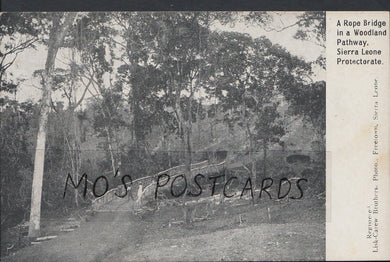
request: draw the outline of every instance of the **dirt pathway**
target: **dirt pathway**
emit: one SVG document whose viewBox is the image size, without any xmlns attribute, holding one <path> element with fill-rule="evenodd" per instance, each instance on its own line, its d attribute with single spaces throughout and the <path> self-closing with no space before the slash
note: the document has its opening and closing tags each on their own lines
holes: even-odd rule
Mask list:
<svg viewBox="0 0 390 262">
<path fill-rule="evenodd" d="M 293 203 L 271 205 L 272 223 L 268 222 L 267 207 L 262 205 L 252 206 L 253 205 L 218 210 L 212 218 L 196 222 L 190 226 L 183 225 L 181 207 L 167 207 L 159 211 L 146 213 L 141 217 L 125 211 L 109 212 L 100 212 L 88 217 L 87 221 L 83 222 L 78 229 L 72 232 L 61 234 L 55 239 L 22 249 L 12 256 L 6 258 L 1 261 L 36 262 L 63 262 L 134 261 L 223 260 L 325 260 L 325 232 L 323 202 L 295 202 Z M 298 214 L 295 209 L 303 209 L 306 211 Z"/>
<path fill-rule="evenodd" d="M 51 240 L 19 250 L 16 254 L 4 259 L 4 261 L 27 261 L 31 262 L 36 261 L 51 261 L 65 261 L 100 261 L 105 258 L 108 254 L 124 247 L 130 248 L 142 231 L 142 223 L 138 223 L 135 227 L 133 215 L 128 212 L 112 212 L 108 213 L 99 213 L 89 218 L 89 221 L 82 223 L 78 229 L 72 232 L 60 234 L 56 239 Z"/>
</svg>

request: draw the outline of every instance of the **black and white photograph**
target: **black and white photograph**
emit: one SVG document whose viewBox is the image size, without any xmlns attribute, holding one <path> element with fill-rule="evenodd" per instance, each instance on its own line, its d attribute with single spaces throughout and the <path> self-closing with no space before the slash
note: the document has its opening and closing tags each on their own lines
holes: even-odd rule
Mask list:
<svg viewBox="0 0 390 262">
<path fill-rule="evenodd" d="M 236 11 L 161 11 L 157 12 L 20 12 L 0 13 L 0 107 L 1 235 L 1 261 L 58 261 L 259 261 L 326 260 L 326 255 L 326 27 L 326 13 L 319 11 L 286 12 Z"/>
</svg>

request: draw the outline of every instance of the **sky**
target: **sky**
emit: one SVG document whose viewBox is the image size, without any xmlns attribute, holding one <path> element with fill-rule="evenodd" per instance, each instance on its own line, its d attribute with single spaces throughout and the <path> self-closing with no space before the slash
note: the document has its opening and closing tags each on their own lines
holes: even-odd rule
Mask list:
<svg viewBox="0 0 390 262">
<path fill-rule="evenodd" d="M 272 43 L 281 45 L 288 51 L 292 54 L 304 59 L 307 61 L 312 61 L 316 60 L 321 52 L 325 53 L 325 49 L 317 45 L 312 42 L 299 40 L 293 37 L 297 30 L 297 26 L 290 27 L 283 30 L 279 32 L 275 31 L 267 31 L 262 27 L 258 25 L 251 24 L 247 24 L 242 22 L 237 22 L 234 27 L 227 25 L 223 26 L 219 24 L 216 27 L 217 30 L 243 32 L 241 33 L 246 33 L 255 38 L 262 36 L 266 36 Z M 293 24 L 297 21 L 297 15 L 303 14 L 300 12 L 270 12 L 273 20 L 270 24 L 270 28 L 280 29 Z"/>
<path fill-rule="evenodd" d="M 292 54 L 297 56 L 307 61 L 313 61 L 317 59 L 320 54 L 325 54 L 325 49 L 309 41 L 298 40 L 293 37 L 297 30 L 296 26 L 285 29 L 280 32 L 272 31 L 268 32 L 258 25 L 251 24 L 249 25 L 242 22 L 237 22 L 234 26 L 228 25 L 222 25 L 218 23 L 214 24 L 212 29 L 218 31 L 233 31 L 246 33 L 255 38 L 264 36 L 271 40 L 272 43 L 280 45 Z M 19 54 L 13 65 L 8 70 L 13 74 L 13 78 L 21 79 L 20 86 L 16 95 L 16 100 L 21 101 L 32 100 L 37 102 L 41 95 L 39 79 L 32 77 L 34 71 L 44 68 L 47 50 L 39 45 L 36 50 L 32 49 L 27 50 Z M 300 12 L 272 12 L 273 21 L 270 23 L 270 27 L 278 29 L 295 23 Z M 66 63 L 70 55 L 69 50 L 62 49 L 58 53 L 56 61 L 56 66 Z M 317 69 L 315 80 L 325 80 L 325 71 Z M 57 101 L 62 99 L 59 94 L 53 94 L 53 100 Z"/>
</svg>

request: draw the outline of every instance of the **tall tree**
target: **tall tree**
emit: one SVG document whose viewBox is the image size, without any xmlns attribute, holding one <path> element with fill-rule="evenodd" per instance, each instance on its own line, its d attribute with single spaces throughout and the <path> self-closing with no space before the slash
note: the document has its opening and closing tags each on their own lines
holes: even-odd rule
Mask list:
<svg viewBox="0 0 390 262">
<path fill-rule="evenodd" d="M 231 127 L 237 125 L 243 129 L 247 137 L 249 157 L 251 160 L 251 171 L 253 181 L 256 181 L 255 139 L 252 122 L 254 119 L 254 111 L 258 108 L 253 102 L 253 97 L 255 89 L 254 81 L 255 77 L 253 64 L 256 59 L 262 59 L 262 57 L 253 57 L 253 41 L 251 37 L 241 33 L 229 32 L 219 34 L 215 34 L 215 50 L 212 57 L 216 62 L 218 69 L 216 75 L 216 87 L 212 91 L 218 98 L 221 102 L 225 115 L 225 119 Z M 262 95 L 267 95 L 267 92 L 263 92 Z"/>
<path fill-rule="evenodd" d="M 321 146 L 321 151 L 325 152 L 325 107 L 326 85 L 325 81 L 310 81 L 304 85 L 298 86 L 296 92 L 293 93 L 286 89 L 285 96 L 291 104 L 294 113 L 303 116 L 305 122 L 311 123 L 315 130 Z M 326 13 L 322 11 L 316 11 L 312 12 L 308 11 L 298 16 L 297 21 L 298 28 L 294 38 L 311 42 L 322 48 L 322 52 L 312 64 L 317 64 L 322 69 L 326 69 L 326 58 L 324 54 L 325 50 L 326 34 Z"/>
<path fill-rule="evenodd" d="M 123 122 L 122 115 L 123 94 L 120 86 L 113 83 L 114 68 L 113 63 L 113 51 L 112 40 L 116 35 L 115 30 L 111 28 L 111 14 L 101 13 L 88 13 L 79 20 L 72 31 L 72 41 L 68 41 L 69 46 L 77 50 L 79 60 L 76 64 L 77 70 L 77 79 L 80 85 L 85 88 L 78 102 L 72 103 L 77 107 L 87 93 L 92 100 L 92 105 L 94 109 L 93 120 L 94 127 L 98 134 L 106 139 L 105 147 L 110 160 L 111 170 L 115 175 L 119 166 L 118 141 L 116 134 Z"/>
<path fill-rule="evenodd" d="M 53 87 L 53 74 L 55 63 L 57 53 L 61 46 L 70 26 L 71 26 L 75 18 L 76 14 L 72 13 L 64 14 L 52 14 L 51 25 L 48 42 L 48 51 L 44 70 L 42 73 L 42 89 L 41 108 L 35 153 L 32 189 L 31 203 L 30 222 L 28 236 L 34 237 L 40 234 L 41 199 L 42 195 L 42 186 L 44 167 L 45 151 L 46 133 L 49 110 L 50 110 L 50 103 L 51 91 Z"/>
<path fill-rule="evenodd" d="M 254 40 L 248 36 L 238 33 L 224 33 L 219 36 L 220 45 L 216 44 L 215 58 L 220 68 L 216 75 L 217 83 L 215 92 L 220 100 L 225 112 L 225 119 L 232 125 L 238 125 L 246 131 L 249 155 L 251 160 L 251 171 L 254 181 L 256 181 L 256 154 L 259 144 L 263 149 L 263 172 L 266 173 L 266 165 L 267 149 L 271 141 L 275 141 L 284 134 L 284 127 L 279 121 L 277 97 L 287 89 L 293 93 L 296 88 L 303 84 L 306 76 L 310 74 L 310 64 L 291 55 L 278 45 L 274 45 L 267 39 L 263 37 Z"/>
<path fill-rule="evenodd" d="M 200 19 L 201 14 L 193 13 L 181 13 L 179 14 L 171 14 L 163 16 L 161 20 L 162 29 L 162 34 L 160 39 L 161 51 L 158 60 L 161 65 L 161 70 L 166 74 L 166 85 L 164 89 L 164 93 L 168 102 L 167 106 L 172 107 L 177 124 L 179 137 L 182 143 L 182 149 L 184 153 L 186 172 L 190 175 L 190 167 L 192 160 L 192 144 L 191 140 L 193 112 L 194 95 L 201 90 L 208 80 L 212 71 L 207 59 L 205 59 L 206 53 L 208 49 L 208 39 L 209 31 L 206 26 L 202 25 Z"/>
</svg>

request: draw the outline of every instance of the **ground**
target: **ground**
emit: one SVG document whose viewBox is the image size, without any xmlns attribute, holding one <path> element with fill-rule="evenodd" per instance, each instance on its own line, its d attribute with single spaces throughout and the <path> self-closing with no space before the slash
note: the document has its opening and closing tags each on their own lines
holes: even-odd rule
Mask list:
<svg viewBox="0 0 390 262">
<path fill-rule="evenodd" d="M 145 260 L 149 261 L 206 260 L 325 260 L 325 221 L 324 198 L 308 197 L 298 200 L 289 200 L 277 201 L 271 200 L 260 202 L 254 205 L 250 200 L 243 200 L 234 205 L 227 203 L 217 205 L 206 215 L 205 206 L 198 205 L 195 214 L 196 220 L 190 225 L 183 223 L 183 206 L 171 206 L 137 215 L 127 211 L 96 212 L 83 217 L 80 226 L 73 232 L 56 232 L 53 226 L 52 232 L 47 231 L 46 235 L 58 235 L 57 238 L 24 248 L 4 258 L 3 261 L 40 261 L 136 261 Z"/>
</svg>

